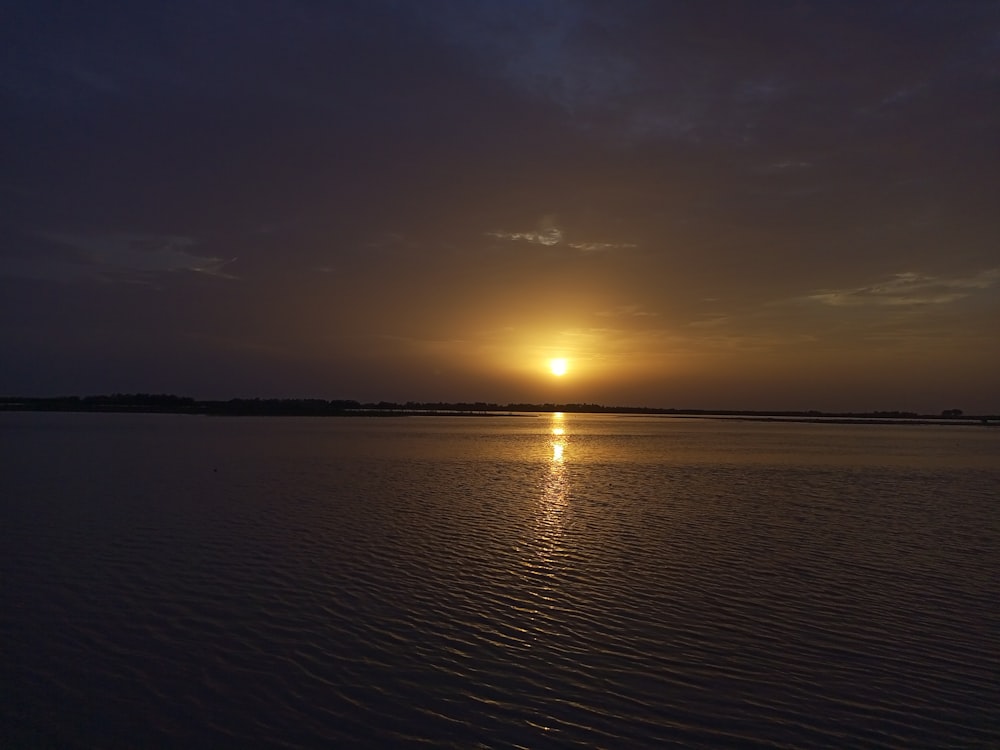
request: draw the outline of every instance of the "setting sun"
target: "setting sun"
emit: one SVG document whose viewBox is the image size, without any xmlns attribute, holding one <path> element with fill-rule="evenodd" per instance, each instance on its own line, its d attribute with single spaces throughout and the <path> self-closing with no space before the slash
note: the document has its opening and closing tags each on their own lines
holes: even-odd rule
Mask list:
<svg viewBox="0 0 1000 750">
<path fill-rule="evenodd" d="M 558 376 L 562 376 L 566 374 L 567 370 L 567 360 L 563 358 L 556 358 L 549 361 L 549 366 L 553 375 Z"/>
</svg>

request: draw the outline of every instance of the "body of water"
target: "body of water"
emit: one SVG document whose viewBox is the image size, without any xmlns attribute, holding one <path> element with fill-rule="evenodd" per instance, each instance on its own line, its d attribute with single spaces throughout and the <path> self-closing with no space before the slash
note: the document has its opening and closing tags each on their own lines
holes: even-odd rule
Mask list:
<svg viewBox="0 0 1000 750">
<path fill-rule="evenodd" d="M 426 746 L 431 747 L 689 747 L 830 748 L 995 747 L 1000 741 L 1000 431 L 981 427 L 797 424 L 577 414 L 501 417 L 214 418 L 150 415 L 0 414 L 0 671 L 0 746 L 57 748 Z"/>
</svg>

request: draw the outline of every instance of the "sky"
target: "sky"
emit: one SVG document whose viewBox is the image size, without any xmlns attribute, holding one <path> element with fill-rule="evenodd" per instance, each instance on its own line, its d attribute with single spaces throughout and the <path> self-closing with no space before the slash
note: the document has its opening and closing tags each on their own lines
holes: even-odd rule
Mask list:
<svg viewBox="0 0 1000 750">
<path fill-rule="evenodd" d="M 570 402 L 673 408 L 1000 413 L 1000 2 L 993 0 L 219 0 L 112 1 L 0 0 L 0 394 L 36 396 L 150 391 L 205 398 L 286 397 L 402 401 Z M 551 373 L 552 358 L 566 359 L 565 375 Z"/>
</svg>

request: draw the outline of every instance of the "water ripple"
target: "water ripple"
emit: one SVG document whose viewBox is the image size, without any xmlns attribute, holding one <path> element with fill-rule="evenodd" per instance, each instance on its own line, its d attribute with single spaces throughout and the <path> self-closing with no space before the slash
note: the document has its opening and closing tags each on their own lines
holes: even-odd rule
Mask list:
<svg viewBox="0 0 1000 750">
<path fill-rule="evenodd" d="M 88 428 L 49 437 L 39 430 L 0 446 L 17 461 L 3 479 L 4 603 L 0 631 L 10 656 L 4 666 L 2 744 L 59 747 L 420 745 L 463 747 L 839 747 L 988 746 L 1000 744 L 996 705 L 1000 705 L 1000 618 L 995 610 L 1000 467 L 864 461 L 853 448 L 844 463 L 788 458 L 813 436 L 806 425 L 765 431 L 766 452 L 734 452 L 731 432 L 570 417 L 553 432 L 551 420 L 363 421 L 145 421 L 129 432 L 96 417 Z M 57 449 L 69 464 L 51 473 L 38 458 Z M 854 429 L 853 441 L 881 440 L 878 434 Z"/>
</svg>

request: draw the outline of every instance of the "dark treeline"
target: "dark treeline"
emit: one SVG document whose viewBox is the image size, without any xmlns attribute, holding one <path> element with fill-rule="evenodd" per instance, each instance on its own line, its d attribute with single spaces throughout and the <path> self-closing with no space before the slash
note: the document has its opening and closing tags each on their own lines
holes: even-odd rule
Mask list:
<svg viewBox="0 0 1000 750">
<path fill-rule="evenodd" d="M 41 411 L 160 413 L 231 416 L 278 416 L 419 415 L 435 414 L 464 415 L 511 414 L 529 412 L 547 412 L 714 416 L 789 419 L 930 420 L 943 419 L 990 423 L 998 421 L 998 416 L 970 416 L 957 409 L 946 409 L 939 415 L 926 415 L 903 411 L 889 411 L 834 413 L 815 411 L 750 411 L 611 406 L 589 403 L 512 403 L 502 404 L 491 402 L 360 402 L 356 400 L 234 398 L 229 400 L 201 400 L 169 394 L 116 394 L 111 395 L 42 397 L 0 397 L 0 411 Z"/>
<path fill-rule="evenodd" d="M 300 399 L 260 399 L 200 400 L 168 394 L 119 394 L 79 397 L 75 396 L 34 398 L 0 397 L 0 410 L 160 413 L 213 415 L 266 415 L 311 416 L 338 415 L 364 408 L 359 402 L 348 400 Z"/>
</svg>

